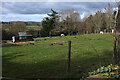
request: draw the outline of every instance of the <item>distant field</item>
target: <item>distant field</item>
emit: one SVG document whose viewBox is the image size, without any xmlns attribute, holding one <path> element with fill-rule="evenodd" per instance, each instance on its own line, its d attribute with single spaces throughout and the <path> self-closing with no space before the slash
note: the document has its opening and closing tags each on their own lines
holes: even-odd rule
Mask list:
<svg viewBox="0 0 120 80">
<path fill-rule="evenodd" d="M 42 28 L 39 26 L 26 26 L 28 31 L 29 30 L 31 29 L 34 30 L 40 30 Z"/>
<path fill-rule="evenodd" d="M 40 30 L 42 28 L 39 26 L 26 26 L 27 30 L 32 30 L 30 29 L 35 30 Z M 5 26 L 3 27 L 2 28 L 2 29 L 9 30 L 11 26 Z"/>
<path fill-rule="evenodd" d="M 18 44 L 13 46 L 5 47 L 2 48 L 3 52 L 3 73 L 3 77 L 26 78 L 81 78 L 82 76 L 86 76 L 87 72 L 90 71 L 91 71 L 102 65 L 104 65 L 104 66 L 110 63 L 112 63 L 113 43 L 113 35 L 111 34 L 102 34 L 104 35 L 96 34 L 92 34 L 88 35 L 72 36 L 59 37 L 47 38 L 46 39 L 42 38 L 35 39 L 36 41 L 34 45 L 28 44 Z M 50 46 L 51 43 L 66 41 L 68 41 L 70 40 L 72 41 L 71 62 L 71 72 L 69 73 L 67 73 L 67 60 L 68 48 L 68 44 L 66 43 L 64 43 L 64 45 L 55 44 L 57 45 Z"/>
</svg>

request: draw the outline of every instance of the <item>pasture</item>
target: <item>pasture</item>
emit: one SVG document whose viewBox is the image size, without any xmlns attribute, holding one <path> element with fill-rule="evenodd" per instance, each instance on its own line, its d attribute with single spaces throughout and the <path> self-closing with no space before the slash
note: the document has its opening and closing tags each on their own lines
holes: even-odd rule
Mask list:
<svg viewBox="0 0 120 80">
<path fill-rule="evenodd" d="M 68 36 L 60 37 L 56 37 L 48 38 L 50 37 L 43 38 L 39 38 L 35 39 L 35 41 L 33 45 L 32 44 L 24 43 L 18 44 L 11 46 L 7 46 L 2 48 L 2 56 L 3 64 L 2 62 L 3 72 L 2 70 L 3 77 L 22 78 L 77 78 L 86 77 L 88 72 L 93 70 L 101 66 L 101 65 L 105 65 L 104 66 L 109 64 L 112 63 L 113 59 L 112 60 L 113 48 L 113 35 L 111 34 L 90 34 L 88 35 Z M 67 71 L 67 67 L 68 49 L 68 45 L 67 41 L 71 41 L 70 40 L 72 41 L 71 48 L 71 70 L 69 74 Z M 61 45 L 59 44 L 51 45 L 51 43 L 58 43 L 60 42 L 64 42 L 65 43 Z"/>
<path fill-rule="evenodd" d="M 42 28 L 39 26 L 26 26 L 27 30 L 40 30 Z"/>
</svg>

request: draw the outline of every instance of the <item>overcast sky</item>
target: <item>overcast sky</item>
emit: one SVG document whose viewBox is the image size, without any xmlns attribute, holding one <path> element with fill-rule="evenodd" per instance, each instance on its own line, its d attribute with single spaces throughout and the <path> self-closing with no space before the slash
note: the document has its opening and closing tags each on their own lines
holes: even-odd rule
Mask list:
<svg viewBox="0 0 120 80">
<path fill-rule="evenodd" d="M 77 12 L 79 12 L 81 16 L 81 18 L 83 18 L 86 12 L 90 12 L 93 13 L 99 10 L 100 10 L 104 11 L 105 10 L 103 9 L 108 7 L 108 2 L 2 2 L 2 21 L 8 21 L 6 22 L 11 21 L 32 21 L 41 22 L 39 21 L 43 20 L 44 17 L 47 17 L 47 14 L 52 12 L 49 10 L 52 9 L 53 9 L 58 12 L 63 11 L 61 10 L 73 9 Z M 114 9 L 116 7 L 116 3 L 111 3 L 111 5 Z"/>
</svg>

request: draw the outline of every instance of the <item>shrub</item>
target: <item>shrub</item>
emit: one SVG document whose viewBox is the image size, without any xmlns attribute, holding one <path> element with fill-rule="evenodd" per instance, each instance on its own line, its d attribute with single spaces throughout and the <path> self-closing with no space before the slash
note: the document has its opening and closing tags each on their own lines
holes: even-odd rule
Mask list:
<svg viewBox="0 0 120 80">
<path fill-rule="evenodd" d="M 7 41 L 5 40 L 3 40 L 2 43 L 7 43 Z"/>
<path fill-rule="evenodd" d="M 2 40 L 11 40 L 13 35 L 13 33 L 9 31 L 3 30 L 2 31 Z"/>
</svg>

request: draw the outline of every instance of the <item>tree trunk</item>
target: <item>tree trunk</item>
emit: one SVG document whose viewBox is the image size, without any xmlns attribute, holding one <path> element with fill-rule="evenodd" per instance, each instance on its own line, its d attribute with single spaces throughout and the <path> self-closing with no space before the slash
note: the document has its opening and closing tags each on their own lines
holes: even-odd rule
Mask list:
<svg viewBox="0 0 120 80">
<path fill-rule="evenodd" d="M 49 32 L 49 36 L 51 39 L 51 32 Z"/>
<path fill-rule="evenodd" d="M 70 36 L 70 31 L 68 31 L 68 36 Z"/>
<path fill-rule="evenodd" d="M 117 51 L 116 46 L 117 42 L 116 44 L 117 38 L 116 37 L 116 33 L 117 21 L 118 9 L 117 10 L 115 16 L 115 20 L 114 33 L 114 52 L 113 56 L 114 60 L 114 65 L 117 64 Z"/>
</svg>

